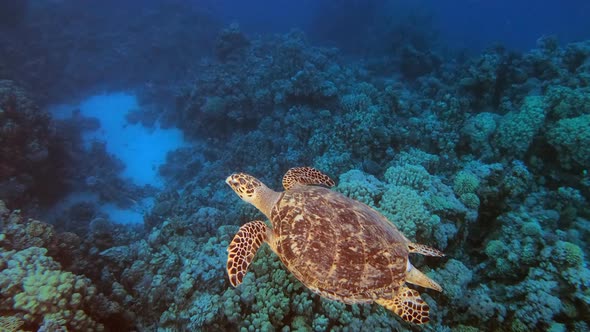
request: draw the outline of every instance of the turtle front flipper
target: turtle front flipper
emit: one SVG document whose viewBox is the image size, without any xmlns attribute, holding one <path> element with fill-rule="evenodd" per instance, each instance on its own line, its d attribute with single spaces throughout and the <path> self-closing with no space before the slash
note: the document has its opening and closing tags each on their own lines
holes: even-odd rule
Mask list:
<svg viewBox="0 0 590 332">
<path fill-rule="evenodd" d="M 314 168 L 310 167 L 296 167 L 288 170 L 284 176 L 282 182 L 284 189 L 288 190 L 296 184 L 307 185 L 324 185 L 328 187 L 332 187 L 336 184 L 330 177 L 324 174 L 320 171 Z"/>
<path fill-rule="evenodd" d="M 271 235 L 271 230 L 263 221 L 257 220 L 245 224 L 241 227 L 234 237 L 227 250 L 228 250 L 227 270 L 230 283 L 235 287 L 241 284 L 249 266 L 257 251 L 263 242 L 267 241 Z"/>
<path fill-rule="evenodd" d="M 392 311 L 406 321 L 417 324 L 423 324 L 429 322 L 429 305 L 423 300 L 422 300 L 418 292 L 403 285 L 392 299 L 379 299 L 375 302 Z"/>
</svg>

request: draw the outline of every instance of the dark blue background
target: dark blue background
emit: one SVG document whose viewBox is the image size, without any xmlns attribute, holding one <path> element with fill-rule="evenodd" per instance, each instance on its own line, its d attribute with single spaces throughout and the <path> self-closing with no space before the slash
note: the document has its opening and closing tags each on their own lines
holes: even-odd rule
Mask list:
<svg viewBox="0 0 590 332">
<path fill-rule="evenodd" d="M 453 48 L 459 47 L 477 51 L 499 42 L 510 49 L 525 50 L 534 47 L 537 39 L 544 35 L 556 35 L 561 44 L 590 38 L 590 1 L 578 0 L 540 0 L 536 1 L 482 0 L 452 0 L 446 1 L 434 0 L 374 1 L 369 0 L 313 1 L 309 0 L 291 1 L 284 0 L 270 1 L 259 0 L 248 1 L 225 0 L 206 4 L 227 22 L 239 22 L 243 30 L 258 32 L 284 32 L 295 27 L 303 29 L 310 33 L 310 38 L 317 38 L 312 27 L 324 24 L 344 33 L 354 30 L 362 33 L 366 31 L 366 24 L 374 23 L 380 16 L 389 15 L 395 18 L 418 13 L 431 16 L 434 29 L 438 32 L 442 42 Z M 359 9 L 374 6 L 377 17 L 363 18 L 367 13 Z M 349 20 L 334 19 L 347 15 L 352 15 Z"/>
</svg>

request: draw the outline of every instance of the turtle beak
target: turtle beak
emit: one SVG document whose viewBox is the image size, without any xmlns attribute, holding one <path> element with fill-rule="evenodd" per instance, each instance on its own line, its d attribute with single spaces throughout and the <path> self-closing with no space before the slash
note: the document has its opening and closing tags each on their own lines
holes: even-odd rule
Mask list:
<svg viewBox="0 0 590 332">
<path fill-rule="evenodd" d="M 240 188 L 240 181 L 239 181 L 235 178 L 235 174 L 231 174 L 233 175 L 228 176 L 225 181 L 228 186 L 242 199 L 243 199 L 243 197 Z"/>
<path fill-rule="evenodd" d="M 235 188 L 239 185 L 239 181 L 237 181 L 234 177 L 234 173 L 226 178 L 225 183 L 229 185 L 230 187 Z"/>
<path fill-rule="evenodd" d="M 225 181 L 225 183 L 229 185 L 230 186 L 232 186 L 232 183 L 235 183 L 235 180 L 232 179 L 232 175 L 231 175 L 227 177 Z"/>
</svg>

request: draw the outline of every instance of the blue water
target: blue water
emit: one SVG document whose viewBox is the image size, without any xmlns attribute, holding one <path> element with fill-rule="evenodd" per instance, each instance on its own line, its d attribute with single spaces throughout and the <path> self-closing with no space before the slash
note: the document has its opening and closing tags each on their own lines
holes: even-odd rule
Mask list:
<svg viewBox="0 0 590 332">
<path fill-rule="evenodd" d="M 590 331 L 590 207 L 590 3 L 586 1 L 392 1 L 388 0 L 300 1 L 235 1 L 183 0 L 111 1 L 0 1 L 0 331 Z"/>
</svg>

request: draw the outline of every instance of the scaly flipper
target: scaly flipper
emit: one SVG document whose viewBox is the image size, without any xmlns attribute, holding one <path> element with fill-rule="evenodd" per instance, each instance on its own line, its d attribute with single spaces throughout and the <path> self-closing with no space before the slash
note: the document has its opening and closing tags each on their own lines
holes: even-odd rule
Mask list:
<svg viewBox="0 0 590 332">
<path fill-rule="evenodd" d="M 417 324 L 423 324 L 429 322 L 429 305 L 423 300 L 422 300 L 418 292 L 402 285 L 394 298 L 390 299 L 379 299 L 375 302 L 392 311 L 406 321 Z"/>
<path fill-rule="evenodd" d="M 263 242 L 268 240 L 271 233 L 270 229 L 263 221 L 257 220 L 245 224 L 242 226 L 234 237 L 228 248 L 227 270 L 230 283 L 235 287 L 241 284 L 249 266 L 257 251 Z"/>
<path fill-rule="evenodd" d="M 408 267 L 406 273 L 406 282 L 415 285 L 421 286 L 427 288 L 433 289 L 437 291 L 442 292 L 442 288 L 440 285 L 413 266 L 412 264 L 408 262 Z"/>
<path fill-rule="evenodd" d="M 421 244 L 416 243 L 408 242 L 408 246 L 410 254 L 411 253 L 416 253 L 421 254 L 427 256 L 442 257 L 446 255 L 442 252 L 438 250 L 428 246 Z"/>
<path fill-rule="evenodd" d="M 288 170 L 284 176 L 282 182 L 284 189 L 288 190 L 296 184 L 309 185 L 324 185 L 328 187 L 331 187 L 335 185 L 335 182 L 328 176 L 324 174 L 320 171 L 314 168 L 310 167 L 296 167 Z"/>
<path fill-rule="evenodd" d="M 417 269 L 408 261 L 407 265 L 406 276 L 406 282 L 416 285 L 436 290 L 440 292 L 442 291 L 442 287 L 434 281 Z M 438 250 L 425 245 L 416 243 L 408 242 L 407 244 L 410 253 L 416 253 L 428 256 L 442 257 L 446 255 Z"/>
</svg>

